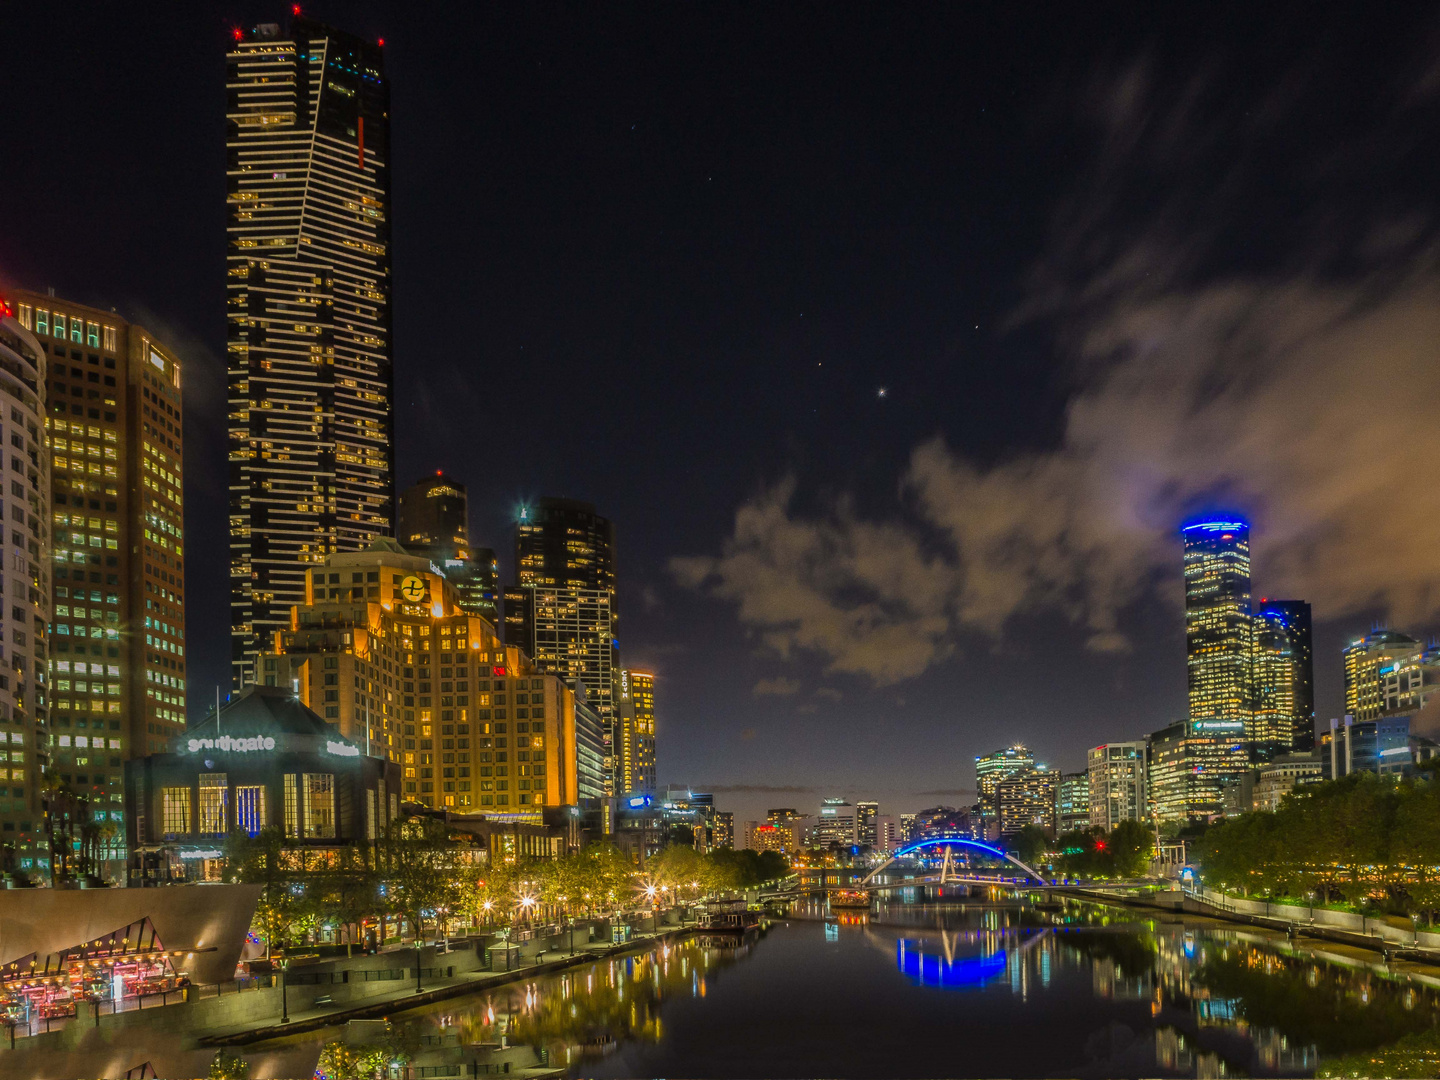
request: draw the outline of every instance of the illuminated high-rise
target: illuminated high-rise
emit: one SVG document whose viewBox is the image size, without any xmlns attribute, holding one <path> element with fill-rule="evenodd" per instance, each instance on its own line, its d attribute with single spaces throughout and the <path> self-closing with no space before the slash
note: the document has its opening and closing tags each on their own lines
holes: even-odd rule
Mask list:
<svg viewBox="0 0 1440 1080">
<path fill-rule="evenodd" d="M 1421 643 L 1405 634 L 1393 630 L 1377 629 L 1350 643 L 1343 649 L 1345 712 L 1359 722 L 1374 720 L 1386 712 L 1385 677 L 1395 670 L 1420 658 L 1425 650 Z"/>
<path fill-rule="evenodd" d="M 4 678 L 0 680 L 0 834 L 1 871 L 40 875 L 49 865 L 49 843 L 44 831 L 42 785 L 50 766 L 51 738 L 48 659 L 51 626 L 50 565 L 50 496 L 49 455 L 45 446 L 47 349 L 34 334 L 29 312 L 0 300 L 0 401 L 5 405 L 0 420 L 1 452 L 10 482 L 3 493 L 6 527 L 0 530 L 0 547 L 8 586 L 0 610 L 0 627 L 8 650 L 3 656 Z"/>
<path fill-rule="evenodd" d="M 623 668 L 620 673 L 618 739 L 618 791 L 623 794 L 655 792 L 656 787 L 654 674 Z"/>
<path fill-rule="evenodd" d="M 1313 661 L 1310 604 L 1296 600 L 1272 600 L 1261 598 L 1253 620 L 1253 718 L 1250 737 L 1252 757 L 1267 760 L 1279 755 L 1312 750 L 1314 745 L 1314 716 Z"/>
<path fill-rule="evenodd" d="M 1011 775 L 1032 770 L 1036 764 L 1034 754 L 1022 745 L 1017 744 L 975 758 L 976 780 L 980 801 L 993 811 L 996 789 L 1000 781 Z"/>
<path fill-rule="evenodd" d="M 586 685 L 588 701 L 602 719 L 607 796 L 620 794 L 619 713 L 615 699 L 619 668 L 616 635 L 615 537 L 613 525 L 590 504 L 569 499 L 545 498 L 520 510 L 515 539 L 516 583 L 504 593 L 505 640 L 530 655 L 538 669 Z"/>
<path fill-rule="evenodd" d="M 108 311 L 32 291 L 13 294 L 20 318 L 48 352 L 46 417 L 52 534 L 50 594 L 53 610 L 49 648 L 51 757 L 53 778 L 87 800 L 93 820 L 104 823 L 101 859 L 123 859 L 123 761 L 165 749 L 183 728 L 186 675 L 181 366 L 174 352 L 147 330 Z"/>
<path fill-rule="evenodd" d="M 307 570 L 333 554 L 357 551 L 392 530 L 394 516 L 389 139 L 389 91 L 381 46 L 300 16 L 297 11 L 286 28 L 271 22 L 238 31 L 227 59 L 227 270 L 231 624 L 233 669 L 237 685 L 251 679 L 254 654 L 288 623 L 291 606 L 304 602 Z"/>
<path fill-rule="evenodd" d="M 1192 721 L 1207 720 L 1240 721 L 1245 728 L 1247 744 L 1254 741 L 1253 718 L 1251 583 L 1248 523 L 1237 520 L 1196 522 L 1183 528 L 1189 716 Z"/>
</svg>

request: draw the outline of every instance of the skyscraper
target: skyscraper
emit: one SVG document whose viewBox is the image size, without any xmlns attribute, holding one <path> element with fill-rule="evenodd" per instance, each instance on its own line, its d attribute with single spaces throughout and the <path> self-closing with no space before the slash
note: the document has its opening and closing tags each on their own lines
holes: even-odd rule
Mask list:
<svg viewBox="0 0 1440 1080">
<path fill-rule="evenodd" d="M 855 804 L 856 822 L 856 843 L 874 848 L 877 846 L 877 823 L 879 808 L 879 803 L 871 801 L 860 801 Z"/>
<path fill-rule="evenodd" d="M 237 684 L 249 681 L 253 655 L 287 624 L 291 606 L 303 602 L 307 569 L 334 553 L 358 551 L 392 530 L 394 519 L 389 138 L 389 89 L 380 46 L 300 16 L 298 10 L 285 31 L 272 22 L 237 31 L 227 59 L 227 272 L 232 662 Z"/>
<path fill-rule="evenodd" d="M 1103 744 L 1088 751 L 1087 769 L 1088 775 L 1089 825 L 1111 831 L 1121 821 L 1142 820 L 1148 817 L 1147 745 L 1143 740 Z"/>
<path fill-rule="evenodd" d="M 1180 721 L 1152 734 L 1149 739 L 1148 760 L 1149 803 L 1156 818 L 1161 821 L 1210 820 L 1224 813 L 1226 796 L 1231 786 L 1238 784 L 1250 768 L 1245 738 L 1245 726 L 1242 721 L 1210 719 Z"/>
<path fill-rule="evenodd" d="M 1017 744 L 975 758 L 977 788 L 981 802 L 993 811 L 996 788 L 1000 781 L 1011 775 L 1032 770 L 1035 765 L 1034 754 L 1022 745 Z"/>
<path fill-rule="evenodd" d="M 4 679 L 0 679 L 0 739 L 6 760 L 0 770 L 1 871 L 39 875 L 49 867 L 49 841 L 44 832 L 42 781 L 50 765 L 50 705 L 47 694 L 51 615 L 50 576 L 50 492 L 49 455 L 45 447 L 47 351 L 35 334 L 30 312 L 0 301 L 0 435 L 9 483 L 0 493 L 6 526 L 0 529 L 0 550 L 8 586 L 0 610 L 0 626 L 8 650 L 3 656 Z"/>
<path fill-rule="evenodd" d="M 53 618 L 49 660 L 53 770 L 58 780 L 85 797 L 110 828 L 102 859 L 123 859 L 123 760 L 166 749 L 170 738 L 183 730 L 186 672 L 181 369 L 173 352 L 152 334 L 110 312 L 34 292 L 16 293 L 20 315 L 50 355 L 46 374 L 53 538 Z"/>
<path fill-rule="evenodd" d="M 1312 750 L 1314 745 L 1314 683 L 1310 604 L 1296 600 L 1271 600 L 1262 598 L 1255 614 L 1253 626 L 1253 694 L 1252 757 L 1268 760 L 1277 755 Z"/>
<path fill-rule="evenodd" d="M 1352 642 L 1343 649 L 1344 671 L 1345 712 L 1359 722 L 1377 719 L 1385 710 L 1386 701 L 1384 683 L 1385 675 L 1395 668 L 1421 656 L 1425 650 L 1419 641 L 1394 630 L 1377 629 Z"/>
<path fill-rule="evenodd" d="M 618 794 L 653 793 L 656 785 L 654 675 L 649 673 L 622 669 L 620 673 L 618 743 Z"/>
<path fill-rule="evenodd" d="M 488 548 L 471 548 L 465 487 L 437 470 L 436 475 L 421 480 L 400 494 L 397 533 L 404 547 L 431 560 L 458 589 L 462 610 L 486 619 L 499 628 L 498 601 L 498 569 L 494 551 Z"/>
<path fill-rule="evenodd" d="M 1245 724 L 1246 744 L 1253 742 L 1252 637 L 1250 581 L 1249 525 L 1241 520 L 1196 522 L 1182 529 L 1184 551 L 1183 562 L 1186 597 L 1186 630 L 1189 712 L 1190 720 L 1235 720 Z"/>
<path fill-rule="evenodd" d="M 530 655 L 539 669 L 585 683 L 590 703 L 602 719 L 606 756 L 607 795 L 619 794 L 618 713 L 615 702 L 619 668 L 616 629 L 615 542 L 613 525 L 590 504 L 567 499 L 547 498 L 521 510 L 515 541 L 517 583 L 505 591 L 505 636 L 507 643 L 517 645 Z"/>
</svg>

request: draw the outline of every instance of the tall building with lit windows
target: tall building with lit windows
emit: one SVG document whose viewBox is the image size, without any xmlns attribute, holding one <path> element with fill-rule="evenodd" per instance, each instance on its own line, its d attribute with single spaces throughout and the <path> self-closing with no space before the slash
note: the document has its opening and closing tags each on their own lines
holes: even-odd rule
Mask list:
<svg viewBox="0 0 1440 1080">
<path fill-rule="evenodd" d="M 1251 579 L 1248 523 L 1236 519 L 1195 522 L 1182 528 L 1185 591 L 1189 716 L 1192 721 L 1207 720 L 1241 721 L 1245 726 L 1247 744 L 1254 742 L 1252 658 Z"/>
<path fill-rule="evenodd" d="M 1309 752 L 1314 746 L 1314 678 L 1310 604 L 1303 601 L 1260 599 L 1253 620 L 1253 650 L 1252 667 L 1253 689 L 1252 757 L 1267 761 L 1284 754 Z"/>
<path fill-rule="evenodd" d="M 273 635 L 271 648 L 258 657 L 258 682 L 288 688 L 347 739 L 401 765 L 403 801 L 515 820 L 540 820 L 545 809 L 569 805 L 594 810 L 600 799 L 600 723 L 561 679 L 536 670 L 519 648 L 501 644 L 491 623 L 464 610 L 457 589 L 423 557 L 407 553 L 396 541 L 382 537 L 363 552 L 335 555 L 307 570 L 305 602 L 292 607 L 290 624 Z"/>
<path fill-rule="evenodd" d="M 1426 648 L 1412 637 L 1394 630 L 1377 629 L 1350 643 L 1343 649 L 1345 712 L 1359 722 L 1374 720 L 1387 712 L 1385 677 L 1422 657 Z"/>
<path fill-rule="evenodd" d="M 232 660 L 236 685 L 249 681 L 254 653 L 288 622 L 290 609 L 305 596 L 307 569 L 338 553 L 357 551 L 392 531 L 394 519 L 389 138 L 389 94 L 381 45 L 304 18 L 297 10 L 286 27 L 267 22 L 237 32 L 227 59 L 227 288 Z"/>
<path fill-rule="evenodd" d="M 499 628 L 498 566 L 494 550 L 471 547 L 468 519 L 468 502 L 464 486 L 437 470 L 434 476 L 423 479 L 400 494 L 397 530 L 398 539 L 407 549 L 430 559 L 458 589 L 461 606 L 468 612 L 485 618 Z"/>
<path fill-rule="evenodd" d="M 52 760 L 55 777 L 104 811 L 113 859 L 123 858 L 123 761 L 165 749 L 184 726 L 185 660 L 182 373 L 176 354 L 150 332 L 108 311 L 33 292 L 15 293 L 18 312 L 48 354 L 46 424 L 51 463 L 52 570 L 50 583 L 53 618 L 50 653 Z"/>
<path fill-rule="evenodd" d="M 51 627 L 50 500 L 49 456 L 45 444 L 48 345 L 34 335 L 33 310 L 12 296 L 11 303 L 0 297 L 0 457 L 7 480 L 0 492 L 0 630 L 4 636 L 0 646 L 0 823 L 0 870 L 38 875 L 49 868 L 49 841 L 44 829 L 42 783 L 51 764 L 51 737 L 48 659 Z"/>
<path fill-rule="evenodd" d="M 602 720 L 607 796 L 616 796 L 623 786 L 618 746 L 620 715 L 615 698 L 618 669 L 615 540 L 613 525 L 591 504 L 568 499 L 545 498 L 520 510 L 515 546 L 517 582 L 504 593 L 505 640 L 531 655 L 537 668 L 586 685 L 590 704 Z"/>
<path fill-rule="evenodd" d="M 619 700 L 619 768 L 618 789 L 621 794 L 654 793 L 656 786 L 654 674 L 623 668 L 620 673 Z"/>
</svg>

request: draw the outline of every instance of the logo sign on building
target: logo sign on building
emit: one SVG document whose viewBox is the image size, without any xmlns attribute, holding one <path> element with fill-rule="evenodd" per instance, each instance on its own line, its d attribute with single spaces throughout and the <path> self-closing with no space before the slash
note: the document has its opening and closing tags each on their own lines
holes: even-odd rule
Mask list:
<svg viewBox="0 0 1440 1080">
<path fill-rule="evenodd" d="M 192 738 L 188 740 L 188 751 L 194 753 L 204 750 L 219 750 L 229 752 L 253 752 L 274 750 L 276 745 L 275 738 L 266 736 L 242 737 L 220 736 L 219 738 L 209 739 Z"/>
<path fill-rule="evenodd" d="M 414 575 L 409 575 L 403 579 L 400 588 L 402 598 L 410 602 L 419 602 L 424 598 L 426 591 L 426 586 L 423 579 Z"/>
</svg>

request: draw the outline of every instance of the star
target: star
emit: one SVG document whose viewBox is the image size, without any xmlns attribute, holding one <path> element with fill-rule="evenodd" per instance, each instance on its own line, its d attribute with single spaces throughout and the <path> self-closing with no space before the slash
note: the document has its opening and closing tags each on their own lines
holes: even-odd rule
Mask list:
<svg viewBox="0 0 1440 1080">
<path fill-rule="evenodd" d="M 881 386 L 877 391 L 877 398 L 884 399 L 888 396 L 888 388 Z"/>
</svg>

